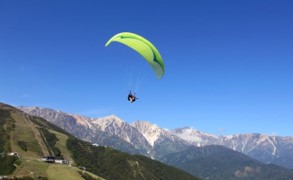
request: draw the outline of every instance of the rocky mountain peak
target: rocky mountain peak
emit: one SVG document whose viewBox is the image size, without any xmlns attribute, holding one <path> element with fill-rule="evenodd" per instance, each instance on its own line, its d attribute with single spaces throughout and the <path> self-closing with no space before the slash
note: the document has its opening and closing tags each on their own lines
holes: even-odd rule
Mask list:
<svg viewBox="0 0 293 180">
<path fill-rule="evenodd" d="M 126 124 L 127 123 L 118 117 L 114 115 L 110 115 L 108 116 L 102 117 L 100 118 L 92 119 L 91 123 L 92 123 L 99 126 L 102 131 L 105 131 L 106 128 L 110 126 L 119 127 L 120 127 Z"/>
<path fill-rule="evenodd" d="M 79 124 L 88 128 L 91 128 L 92 126 L 90 122 L 89 123 L 90 119 L 90 118 L 87 117 L 74 114 L 70 115 L 75 119 L 77 124 Z"/>
<path fill-rule="evenodd" d="M 153 124 L 149 123 L 151 122 L 145 121 L 137 121 L 129 124 L 132 125 L 134 127 L 135 127 L 141 131 L 144 132 L 151 130 L 155 130 L 160 129 L 157 125 Z"/>
<path fill-rule="evenodd" d="M 155 143 L 161 135 L 169 135 L 170 133 L 170 132 L 161 128 L 154 124 L 152 124 L 146 121 L 138 121 L 131 123 L 131 126 L 135 127 L 147 140 L 151 146 L 154 146 Z"/>
</svg>

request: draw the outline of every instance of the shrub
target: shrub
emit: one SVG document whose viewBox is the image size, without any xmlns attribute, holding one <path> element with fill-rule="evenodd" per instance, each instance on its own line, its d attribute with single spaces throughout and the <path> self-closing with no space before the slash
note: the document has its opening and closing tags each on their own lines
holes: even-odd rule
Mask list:
<svg viewBox="0 0 293 180">
<path fill-rule="evenodd" d="M 22 141 L 17 141 L 17 144 L 22 150 L 27 151 L 27 146 L 26 142 Z"/>
</svg>

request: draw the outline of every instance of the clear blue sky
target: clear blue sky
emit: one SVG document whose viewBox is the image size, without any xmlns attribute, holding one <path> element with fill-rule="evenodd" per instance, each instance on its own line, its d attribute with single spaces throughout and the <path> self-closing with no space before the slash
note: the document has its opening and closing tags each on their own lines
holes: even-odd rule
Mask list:
<svg viewBox="0 0 293 180">
<path fill-rule="evenodd" d="M 114 114 L 126 121 L 146 120 L 168 129 L 189 126 L 208 133 L 221 134 L 248 133 L 253 132 L 293 136 L 293 0 L 243 0 L 201 1 L 197 0 L 167 1 L 122 1 L 42 0 L 0 0 L 0 101 L 14 105 L 49 107 L 71 113 L 76 113 L 92 117 L 98 117 Z M 159 50 L 165 62 L 166 74 L 161 80 L 157 80 L 149 65 L 136 53 L 122 44 L 113 43 L 108 47 L 104 47 L 107 40 L 115 34 L 124 31 L 134 32 L 150 40 Z M 137 88 L 138 102 L 131 104 L 125 99 L 130 88 Z"/>
</svg>

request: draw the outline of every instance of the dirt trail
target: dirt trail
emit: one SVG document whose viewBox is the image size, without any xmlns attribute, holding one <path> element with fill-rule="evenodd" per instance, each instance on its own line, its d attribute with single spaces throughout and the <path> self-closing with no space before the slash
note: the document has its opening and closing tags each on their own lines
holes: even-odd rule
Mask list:
<svg viewBox="0 0 293 180">
<path fill-rule="evenodd" d="M 14 149 L 16 149 L 14 145 L 16 145 L 12 142 L 14 142 L 14 133 L 10 133 L 10 140 L 9 145 L 10 143 L 11 152 L 15 152 L 16 150 Z"/>
<path fill-rule="evenodd" d="M 31 121 L 27 115 L 25 115 L 25 119 L 30 127 L 33 131 L 36 139 L 37 139 L 38 143 L 40 146 L 44 156 L 48 156 L 50 154 L 49 151 L 46 146 L 44 142 L 40 133 Z"/>
</svg>

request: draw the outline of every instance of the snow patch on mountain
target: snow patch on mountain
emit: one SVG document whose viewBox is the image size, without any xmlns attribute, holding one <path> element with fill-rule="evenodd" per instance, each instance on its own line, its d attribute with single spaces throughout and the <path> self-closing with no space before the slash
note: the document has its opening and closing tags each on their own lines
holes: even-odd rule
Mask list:
<svg viewBox="0 0 293 180">
<path fill-rule="evenodd" d="M 164 130 L 158 127 L 157 125 L 149 123 L 150 122 L 144 121 L 139 121 L 129 124 L 134 127 L 139 130 L 139 131 L 146 139 L 151 146 L 154 146 L 155 143 L 163 132 Z"/>
<path fill-rule="evenodd" d="M 219 137 L 218 136 L 205 133 L 199 131 L 192 128 L 186 127 L 184 128 L 178 128 L 171 131 L 173 134 L 188 142 L 197 146 L 203 146 L 209 144 L 210 141 L 218 141 L 219 139 Z"/>
<path fill-rule="evenodd" d="M 277 150 L 275 137 L 272 136 L 260 135 L 260 137 L 257 142 L 256 144 L 258 145 L 260 144 L 264 144 L 272 146 L 272 155 L 276 155 L 276 152 Z"/>
<path fill-rule="evenodd" d="M 177 133 L 176 135 L 181 138 L 188 141 L 189 142 L 193 142 L 200 143 L 204 140 L 199 136 L 196 136 L 193 129 L 185 129 L 180 132 L 182 133 Z"/>
</svg>

